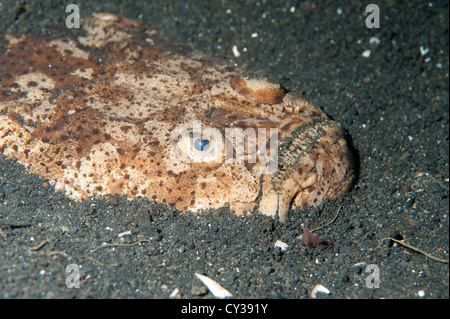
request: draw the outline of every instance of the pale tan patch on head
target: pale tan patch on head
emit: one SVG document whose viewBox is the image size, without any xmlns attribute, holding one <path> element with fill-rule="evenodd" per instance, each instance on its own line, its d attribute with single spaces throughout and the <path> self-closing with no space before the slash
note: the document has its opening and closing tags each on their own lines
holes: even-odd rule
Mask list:
<svg viewBox="0 0 450 319">
<path fill-rule="evenodd" d="M 92 68 L 88 68 L 86 69 L 82 69 L 84 70 L 78 69 L 70 73 L 72 75 L 79 77 L 81 77 L 88 80 L 92 80 L 93 78 L 93 70 Z"/>
<path fill-rule="evenodd" d="M 30 102 L 34 102 L 46 99 L 49 96 L 48 91 L 54 89 L 55 85 L 53 80 L 45 74 L 40 72 L 35 72 L 22 75 L 15 81 L 19 86 L 17 89 L 13 89 L 12 92 L 21 92 L 26 93 L 26 100 Z"/>
<path fill-rule="evenodd" d="M 10 45 L 13 45 L 18 43 L 24 39 L 22 38 L 26 37 L 23 35 L 19 37 L 16 37 L 10 34 L 6 34 L 5 37 L 5 39 L 9 41 Z"/>
<path fill-rule="evenodd" d="M 115 15 L 105 14 L 103 15 L 97 15 L 97 19 L 89 19 L 84 21 L 83 27 L 89 34 L 85 37 L 79 37 L 78 39 L 79 43 L 85 46 L 93 46 L 98 48 L 104 46 L 109 43 L 116 42 L 125 41 L 129 36 L 126 32 L 116 29 L 118 19 Z"/>
<path fill-rule="evenodd" d="M 89 57 L 89 53 L 77 47 L 76 42 L 70 39 L 66 41 L 59 39 L 50 42 L 48 46 L 55 47 L 62 56 L 68 55 L 79 58 L 83 59 L 87 59 Z"/>
</svg>

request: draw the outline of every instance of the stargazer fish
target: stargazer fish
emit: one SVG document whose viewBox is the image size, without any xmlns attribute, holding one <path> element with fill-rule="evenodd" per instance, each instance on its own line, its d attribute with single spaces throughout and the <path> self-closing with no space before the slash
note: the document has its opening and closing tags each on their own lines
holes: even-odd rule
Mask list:
<svg viewBox="0 0 450 319">
<path fill-rule="evenodd" d="M 287 93 L 277 84 L 241 76 L 243 70 L 216 62 L 183 46 L 172 44 L 150 27 L 107 13 L 100 13 L 80 21 L 83 32 L 76 34 L 69 29 L 66 36 L 55 38 L 30 34 L 20 36 L 7 34 L 0 38 L 0 153 L 17 160 L 31 172 L 47 179 L 58 190 L 62 190 L 72 199 L 81 200 L 98 195 L 127 195 L 129 199 L 142 196 L 184 211 L 196 211 L 227 206 L 238 215 L 256 211 L 285 220 L 291 208 L 318 205 L 326 198 L 334 198 L 350 188 L 354 175 L 351 154 L 339 124 L 329 119 L 322 110 L 292 93 Z"/>
</svg>

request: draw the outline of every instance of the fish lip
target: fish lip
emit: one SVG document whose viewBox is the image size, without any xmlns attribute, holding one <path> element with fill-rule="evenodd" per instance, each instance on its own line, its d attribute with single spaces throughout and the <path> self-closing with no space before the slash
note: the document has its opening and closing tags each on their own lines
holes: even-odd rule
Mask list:
<svg viewBox="0 0 450 319">
<path fill-rule="evenodd" d="M 297 207 L 312 206 L 317 206 L 326 198 L 333 198 L 349 189 L 353 179 L 353 163 L 351 153 L 344 138 L 344 134 L 338 123 L 321 114 L 317 113 L 308 122 L 300 121 L 298 126 L 294 118 L 284 126 L 290 128 L 290 130 L 282 132 L 283 136 L 278 149 L 278 168 L 273 174 L 263 176 L 261 200 L 259 210 L 266 215 L 277 216 L 281 221 L 285 221 L 293 204 Z"/>
</svg>

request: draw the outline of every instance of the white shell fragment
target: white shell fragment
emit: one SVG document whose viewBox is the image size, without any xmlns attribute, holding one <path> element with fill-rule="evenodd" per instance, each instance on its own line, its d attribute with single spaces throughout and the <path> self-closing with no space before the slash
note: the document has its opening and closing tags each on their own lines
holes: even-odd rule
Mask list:
<svg viewBox="0 0 450 319">
<path fill-rule="evenodd" d="M 195 272 L 196 277 L 204 284 L 215 297 L 219 298 L 223 298 L 232 297 L 232 294 L 227 290 L 220 285 L 215 281 L 208 277 L 207 276 L 196 273 Z"/>
<path fill-rule="evenodd" d="M 179 293 L 179 289 L 177 288 L 175 288 L 170 295 L 171 300 L 172 299 L 177 298 L 177 297 Z"/>
<path fill-rule="evenodd" d="M 363 57 L 368 58 L 371 56 L 371 50 L 367 49 L 369 50 L 365 50 L 362 54 Z"/>
<path fill-rule="evenodd" d="M 279 240 L 278 239 L 275 243 L 274 247 L 278 247 L 282 249 L 281 250 L 285 251 L 288 247 L 288 243 L 287 245 L 286 243 Z"/>
<path fill-rule="evenodd" d="M 241 55 L 239 51 L 237 46 L 235 45 L 233 45 L 232 50 L 233 54 L 236 58 L 240 56 Z"/>
<path fill-rule="evenodd" d="M 132 236 L 131 231 L 126 231 L 124 232 L 123 232 L 117 235 L 117 237 L 121 238 L 122 237 L 127 236 L 131 236 L 131 234 Z"/>
<path fill-rule="evenodd" d="M 424 46 L 420 46 L 420 48 L 419 48 L 421 56 L 427 55 L 426 54 L 429 52 L 429 48 L 425 48 Z"/>
<path fill-rule="evenodd" d="M 425 296 L 426 295 L 424 290 L 420 290 L 417 292 L 417 296 L 421 298 L 424 298 Z"/>
<path fill-rule="evenodd" d="M 313 289 L 310 294 L 311 298 L 315 299 L 317 297 L 317 293 L 331 294 L 330 290 L 323 286 L 319 284 L 317 284 Z"/>
<path fill-rule="evenodd" d="M 368 263 L 364 262 L 359 262 L 352 265 L 354 267 L 361 267 L 366 265 Z"/>
<path fill-rule="evenodd" d="M 369 43 L 371 44 L 375 44 L 377 45 L 381 43 L 381 40 L 377 37 L 372 37 L 369 39 Z"/>
</svg>

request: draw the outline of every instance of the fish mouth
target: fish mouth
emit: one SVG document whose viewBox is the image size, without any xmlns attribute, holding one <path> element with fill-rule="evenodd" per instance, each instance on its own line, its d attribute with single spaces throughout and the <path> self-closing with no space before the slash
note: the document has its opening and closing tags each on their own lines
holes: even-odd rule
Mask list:
<svg viewBox="0 0 450 319">
<path fill-rule="evenodd" d="M 279 130 L 285 134 L 280 134 L 280 144 L 278 148 L 277 169 L 271 174 L 262 174 L 261 191 L 261 197 L 258 210 L 263 214 L 276 217 L 283 221 L 287 219 L 289 212 L 293 207 L 316 206 L 323 202 L 325 198 L 334 198 L 349 188 L 353 180 L 353 161 L 342 131 L 339 125 L 322 114 L 312 115 L 311 120 L 307 122 L 299 118 L 295 118 L 285 127 Z"/>
</svg>

